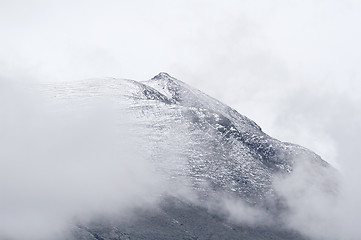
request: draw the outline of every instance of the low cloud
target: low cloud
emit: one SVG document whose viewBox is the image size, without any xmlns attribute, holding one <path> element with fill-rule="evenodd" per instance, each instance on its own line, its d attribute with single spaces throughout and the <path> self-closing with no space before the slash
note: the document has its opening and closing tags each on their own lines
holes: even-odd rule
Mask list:
<svg viewBox="0 0 361 240">
<path fill-rule="evenodd" d="M 234 223 L 239 224 L 251 226 L 264 226 L 271 225 L 272 222 L 271 217 L 264 209 L 259 208 L 250 206 L 250 205 L 241 199 L 228 196 L 224 196 L 221 201 L 219 206 L 222 212 L 228 219 L 230 221 Z"/>
<path fill-rule="evenodd" d="M 131 125 L 132 129 L 126 124 L 126 120 L 118 122 L 106 104 L 100 103 L 87 107 L 67 106 L 63 103 L 54 108 L 49 98 L 39 95 L 34 91 L 20 91 L 23 86 L 3 81 L 1 85 L 0 126 L 0 157 L 1 161 L 0 178 L 0 238 L 13 237 L 17 239 L 47 239 L 55 233 L 60 233 L 77 219 L 83 221 L 100 214 L 124 213 L 130 209 L 137 207 L 155 206 L 159 195 L 166 190 L 167 184 L 162 176 L 156 174 L 156 170 L 149 160 L 147 154 L 150 144 L 135 136 L 131 131 L 146 134 L 146 129 L 136 129 L 135 125 Z M 126 115 L 122 115 L 122 119 L 126 119 Z"/>
</svg>

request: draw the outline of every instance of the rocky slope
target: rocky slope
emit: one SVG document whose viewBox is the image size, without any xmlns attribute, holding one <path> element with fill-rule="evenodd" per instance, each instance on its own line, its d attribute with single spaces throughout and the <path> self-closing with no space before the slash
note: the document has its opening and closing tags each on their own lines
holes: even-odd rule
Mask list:
<svg viewBox="0 0 361 240">
<path fill-rule="evenodd" d="M 331 167 L 316 154 L 298 145 L 282 142 L 265 134 L 257 124 L 230 107 L 174 78 L 165 73 L 161 73 L 148 81 L 140 82 L 122 79 L 95 79 L 74 83 L 66 83 L 48 86 L 49 92 L 56 97 L 57 101 L 63 103 L 86 105 L 91 99 L 107 97 L 115 104 L 116 110 L 125 113 L 128 122 L 149 130 L 145 136 L 150 143 L 142 150 L 149 153 L 149 160 L 156 168 L 159 174 L 164 174 L 176 186 L 180 181 L 197 196 L 197 202 L 167 192 L 161 200 L 157 210 L 140 210 L 137 218 L 125 222 L 118 219 L 97 219 L 87 224 L 79 223 L 73 232 L 71 239 L 276 239 L 306 239 L 296 233 L 284 229 L 279 217 L 287 211 L 287 205 L 272 184 L 276 176 L 286 176 L 291 174 L 297 162 L 306 161 L 310 163 L 315 175 Z M 226 195 L 236 199 L 240 199 L 249 206 L 265 211 L 270 216 L 272 224 L 264 225 L 246 225 L 232 222 L 220 211 L 210 210 L 209 205 L 217 203 L 219 194 Z M 174 154 L 170 157 L 166 156 L 170 151 Z M 144 133 L 133 132 L 140 135 L 144 138 Z"/>
</svg>

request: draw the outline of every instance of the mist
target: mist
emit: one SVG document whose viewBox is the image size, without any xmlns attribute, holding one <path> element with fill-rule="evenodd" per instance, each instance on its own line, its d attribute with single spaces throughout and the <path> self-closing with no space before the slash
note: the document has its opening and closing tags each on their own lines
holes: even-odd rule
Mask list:
<svg viewBox="0 0 361 240">
<path fill-rule="evenodd" d="M 163 192 L 166 185 L 161 176 L 155 174 L 153 167 L 147 159 L 145 146 L 140 152 L 138 146 L 144 146 L 145 142 L 131 134 L 130 129 L 115 120 L 114 115 L 104 102 L 94 103 L 88 107 L 70 107 L 63 104 L 57 104 L 56 110 L 50 99 L 36 91 L 18 85 L 6 84 L 2 81 L 2 89 L 8 96 L 1 94 L 1 109 L 2 117 L 0 121 L 1 168 L 0 185 L 1 194 L 0 209 L 0 238 L 9 237 L 19 239 L 47 239 L 52 238 L 57 234 L 61 234 L 73 224 L 83 221 L 87 221 L 101 214 L 106 215 L 117 214 L 121 216 L 129 214 L 129 210 L 138 207 L 154 206 L 159 194 Z"/>
<path fill-rule="evenodd" d="M 289 227 L 317 239 L 361 239 L 361 231 L 357 225 L 361 220 L 361 213 L 358 206 L 361 201 L 361 191 L 359 186 L 361 114 L 360 82 L 361 42 L 360 22 L 361 8 L 359 1 L 222 1 L 68 1 L 16 1 L 0 2 L 0 125 L 1 167 L 0 235 L 24 238 L 19 230 L 26 227 L 35 239 L 59 232 L 77 217 L 83 216 L 87 219 L 99 213 L 125 212 L 133 207 L 157 205 L 158 196 L 169 190 L 165 176 L 160 176 L 148 161 L 149 149 L 157 148 L 142 138 L 143 129 L 129 130 L 129 116 L 121 117 L 124 128 L 117 125 L 118 116 L 114 116 L 111 105 L 104 99 L 85 110 L 80 106 L 68 108 L 64 105 L 47 105 L 48 101 L 36 91 L 22 88 L 35 83 L 51 83 L 97 77 L 118 77 L 139 80 L 147 80 L 160 71 L 165 71 L 229 105 L 256 122 L 270 136 L 307 147 L 315 152 L 337 169 L 337 177 L 326 175 L 320 181 L 339 179 L 337 197 L 316 187 L 304 189 L 304 184 L 309 175 L 307 166 L 299 165 L 287 179 L 274 179 L 274 185 L 292 210 L 289 215 L 284 217 Z M 250 224 L 268 221 L 267 214 L 250 208 L 243 203 L 227 197 L 224 211 L 231 221 Z M 171 132 L 168 138 L 177 139 Z M 178 156 L 176 151 L 168 155 Z M 138 146 L 145 147 L 138 152 Z"/>
</svg>

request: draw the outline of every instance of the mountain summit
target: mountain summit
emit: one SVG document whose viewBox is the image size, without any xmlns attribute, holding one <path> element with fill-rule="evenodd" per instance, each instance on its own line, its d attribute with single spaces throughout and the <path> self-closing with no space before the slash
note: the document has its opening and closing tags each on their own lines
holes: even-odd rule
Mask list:
<svg viewBox="0 0 361 240">
<path fill-rule="evenodd" d="M 283 217 L 290 209 L 287 200 L 275 185 L 275 179 L 281 179 L 285 183 L 299 165 L 307 166 L 307 181 L 332 190 L 332 186 L 327 186 L 319 179 L 324 172 L 333 171 L 331 166 L 316 154 L 301 146 L 280 141 L 269 136 L 253 121 L 242 115 L 232 108 L 209 96 L 162 71 L 150 80 L 141 82 L 123 79 L 95 79 L 75 83 L 59 84 L 51 87 L 50 92 L 60 99 L 72 103 L 102 97 L 110 98 L 114 103 L 116 110 L 126 114 L 128 122 L 142 127 L 142 138 L 151 143 L 142 149 L 148 153 L 149 160 L 161 176 L 165 172 L 165 177 L 176 186 L 180 182 L 199 199 L 194 201 L 168 191 L 163 194 L 158 211 L 152 212 L 141 212 L 134 221 L 95 221 L 91 224 L 79 224 L 73 236 L 74 239 L 222 239 L 305 239 L 300 235 L 285 228 Z M 221 209 L 225 199 L 240 200 L 245 209 L 255 209 L 267 215 L 268 224 L 252 225 L 231 221 Z M 239 215 L 250 213 L 246 211 L 237 213 L 228 208 L 234 220 Z"/>
</svg>

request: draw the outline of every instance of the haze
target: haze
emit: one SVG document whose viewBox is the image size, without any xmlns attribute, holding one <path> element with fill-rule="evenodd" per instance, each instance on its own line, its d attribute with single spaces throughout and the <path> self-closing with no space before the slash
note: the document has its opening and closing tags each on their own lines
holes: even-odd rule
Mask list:
<svg viewBox="0 0 361 240">
<path fill-rule="evenodd" d="M 329 215 L 329 208 L 318 198 L 313 201 L 323 221 L 330 220 L 326 226 L 342 225 L 342 237 L 349 233 L 345 239 L 360 239 L 361 233 L 355 224 L 360 222 L 361 214 L 358 204 L 361 200 L 359 171 L 360 167 L 361 99 L 361 44 L 361 4 L 358 0 L 270 1 L 259 0 L 253 1 L 191 1 L 187 0 L 177 1 L 110 1 L 39 1 L 1 0 L 0 5 L 0 78 L 0 94 L 4 97 L 9 83 L 52 82 L 70 81 L 98 77 L 117 77 L 141 80 L 147 80 L 159 72 L 164 71 L 224 102 L 258 123 L 266 133 L 281 140 L 296 143 L 313 150 L 341 171 L 345 200 L 337 210 Z M 309 230 L 309 226 L 300 226 L 299 222 L 309 218 L 307 214 L 291 224 L 297 228 L 319 237 L 327 236 L 326 228 Z M 3 102 L 0 106 L 10 108 L 7 103 Z M 3 97 L 15 102 L 16 98 Z"/>
</svg>

